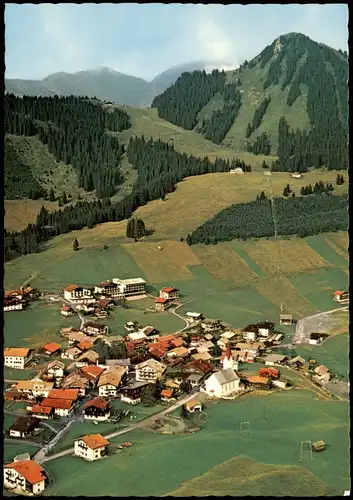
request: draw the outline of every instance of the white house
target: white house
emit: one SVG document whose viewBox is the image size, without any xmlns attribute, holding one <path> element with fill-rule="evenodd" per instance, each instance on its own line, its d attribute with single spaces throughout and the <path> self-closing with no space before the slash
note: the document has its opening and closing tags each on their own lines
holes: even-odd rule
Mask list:
<svg viewBox="0 0 353 500">
<path fill-rule="evenodd" d="M 257 338 L 259 333 L 259 329 L 257 325 L 255 325 L 251 324 L 251 325 L 246 326 L 242 331 L 243 338 L 249 342 L 253 342 L 256 341 Z"/>
<path fill-rule="evenodd" d="M 6 298 L 5 296 L 4 301 L 4 303 L 3 308 L 4 312 L 18 310 L 23 310 L 23 302 L 15 298 Z"/>
<path fill-rule="evenodd" d="M 47 398 L 54 385 L 53 382 L 46 382 L 39 380 L 31 380 L 29 381 L 19 381 L 16 385 L 16 390 L 22 393 L 34 398 L 38 397 L 42 397 Z"/>
<path fill-rule="evenodd" d="M 348 303 L 349 301 L 349 292 L 343 291 L 338 291 L 340 290 L 333 292 L 333 300 L 339 303 Z"/>
<path fill-rule="evenodd" d="M 220 398 L 221 397 L 229 395 L 240 390 L 241 390 L 240 383 L 240 379 L 237 373 L 233 369 L 229 368 L 229 369 L 219 371 L 212 374 L 205 382 L 205 388 L 203 389 L 208 395 Z"/>
<path fill-rule="evenodd" d="M 92 290 L 90 289 L 79 286 L 79 285 L 72 284 L 64 288 L 64 298 L 69 301 L 75 303 L 80 303 L 89 302 L 93 300 L 94 298 L 92 294 Z"/>
<path fill-rule="evenodd" d="M 88 420 L 99 421 L 107 421 L 110 417 L 110 403 L 102 398 L 96 398 L 89 401 L 85 405 L 83 411 L 84 418 Z"/>
<path fill-rule="evenodd" d="M 33 349 L 21 348 L 4 348 L 4 366 L 12 368 L 20 369 L 24 369 L 26 364 L 32 359 Z"/>
<path fill-rule="evenodd" d="M 135 366 L 136 376 L 136 381 L 141 382 L 148 382 L 152 383 L 161 378 L 166 369 L 165 365 L 153 359 L 150 359 L 138 364 Z"/>
<path fill-rule="evenodd" d="M 100 397 L 117 397 L 118 389 L 120 385 L 122 378 L 127 371 L 127 368 L 123 366 L 116 366 L 105 371 L 100 377 L 97 385 L 98 387 Z"/>
<path fill-rule="evenodd" d="M 47 482 L 47 477 L 43 468 L 36 462 L 32 460 L 23 460 L 4 465 L 4 487 L 8 490 L 12 490 L 21 491 L 27 494 L 37 495 L 41 493 L 45 490 Z"/>
<path fill-rule="evenodd" d="M 287 359 L 287 357 L 283 355 L 275 354 L 270 354 L 266 356 L 265 361 L 265 365 L 270 366 L 274 366 L 278 364 L 280 364 L 286 361 Z"/>
<path fill-rule="evenodd" d="M 59 399 L 47 398 L 42 401 L 41 406 L 45 408 L 51 408 L 54 410 L 54 414 L 61 417 L 65 417 L 70 415 L 73 411 L 74 407 L 74 403 L 72 400 L 68 399 Z"/>
<path fill-rule="evenodd" d="M 94 461 L 106 456 L 108 451 L 107 446 L 109 445 L 109 441 L 100 434 L 90 434 L 92 435 L 87 435 L 75 440 L 74 443 L 74 454 L 77 456 L 89 461 Z"/>
</svg>

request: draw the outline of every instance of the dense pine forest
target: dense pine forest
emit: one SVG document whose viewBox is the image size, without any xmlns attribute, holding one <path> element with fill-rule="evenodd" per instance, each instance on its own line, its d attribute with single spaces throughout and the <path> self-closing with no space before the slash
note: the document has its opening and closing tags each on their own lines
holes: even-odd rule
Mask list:
<svg viewBox="0 0 353 500">
<path fill-rule="evenodd" d="M 275 236 L 274 221 L 276 217 L 277 234 L 282 236 L 295 235 L 302 237 L 330 231 L 347 230 L 348 224 L 347 197 L 322 194 L 315 196 L 288 198 L 274 198 L 274 211 L 270 201 L 263 196 L 259 196 L 256 201 L 233 205 L 223 210 L 210 220 L 195 230 L 191 235 L 187 235 L 186 242 L 191 245 L 200 243 L 207 244 L 215 244 L 222 241 L 229 241 L 233 239 L 248 239 L 252 238 L 271 237 Z"/>
<path fill-rule="evenodd" d="M 215 172 L 225 172 L 233 168 L 241 168 L 245 171 L 251 171 L 251 166 L 236 158 L 232 162 L 218 158 L 213 163 L 207 158 L 200 158 L 179 153 L 175 151 L 173 145 L 160 141 L 146 140 L 143 136 L 131 138 L 127 150 L 127 155 L 130 162 L 137 171 L 138 177 L 131 194 L 113 204 L 110 199 L 105 199 L 94 202 L 79 201 L 73 206 L 67 206 L 61 210 L 50 212 L 42 207 L 35 224 L 29 224 L 26 229 L 20 232 L 5 232 L 5 258 L 9 259 L 16 256 L 40 251 L 40 244 L 52 237 L 85 227 L 92 227 L 97 224 L 112 221 L 120 221 L 129 218 L 136 209 L 150 201 L 160 198 L 164 199 L 165 195 L 175 190 L 176 183 L 188 176 L 198 175 Z"/>
<path fill-rule="evenodd" d="M 26 97 L 20 98 L 10 94 L 5 94 L 5 133 L 19 135 L 38 136 L 41 142 L 47 145 L 49 152 L 53 154 L 56 159 L 66 164 L 72 164 L 76 169 L 79 181 L 79 186 L 88 191 L 95 190 L 97 198 L 104 198 L 112 196 L 115 192 L 115 188 L 123 181 L 119 168 L 120 159 L 124 151 L 123 145 L 116 136 L 106 135 L 106 131 L 120 132 L 130 127 L 130 118 L 124 110 L 116 109 L 108 114 L 99 103 L 86 98 L 72 97 Z M 13 171 L 13 156 L 10 149 L 5 153 L 5 171 Z"/>
<path fill-rule="evenodd" d="M 204 71 L 195 71 L 191 73 L 184 72 L 174 84 L 153 100 L 152 107 L 158 108 L 158 116 L 187 130 L 192 130 L 197 124 L 199 111 L 203 108 L 216 93 L 223 93 L 225 84 L 225 77 L 226 75 L 224 71 L 213 70 L 209 75 Z"/>
<path fill-rule="evenodd" d="M 237 116 L 241 106 L 241 94 L 237 87 L 238 87 L 238 83 L 233 83 L 225 85 L 223 98 L 224 100 L 223 109 L 215 110 L 210 117 L 203 120 L 200 130 L 203 135 L 209 140 L 217 144 L 221 144 Z"/>
</svg>

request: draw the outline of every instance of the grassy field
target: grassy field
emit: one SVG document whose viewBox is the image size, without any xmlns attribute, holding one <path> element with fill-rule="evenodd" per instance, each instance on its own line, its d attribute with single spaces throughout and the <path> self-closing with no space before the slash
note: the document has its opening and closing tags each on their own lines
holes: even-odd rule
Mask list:
<svg viewBox="0 0 353 500">
<path fill-rule="evenodd" d="M 172 436 L 135 431 L 128 435 L 133 446 L 127 453 L 110 456 L 104 460 L 89 464 L 75 457 L 61 458 L 45 464 L 56 477 L 56 485 L 47 495 L 71 495 L 98 496 L 102 494 L 113 496 L 119 492 L 119 496 L 140 496 L 172 494 L 186 482 L 199 477 L 224 462 L 245 455 L 260 463 L 256 465 L 257 474 L 264 474 L 263 480 L 268 486 L 267 494 L 283 491 L 283 483 L 293 476 L 285 474 L 292 467 L 304 468 L 306 476 L 312 478 L 307 484 L 306 496 L 328 493 L 339 495 L 349 487 L 348 404 L 343 402 L 328 402 L 315 399 L 312 394 L 304 391 L 289 391 L 262 397 L 245 398 L 234 401 L 216 403 L 207 405 L 208 420 L 201 432 L 190 435 Z M 306 458 L 300 463 L 300 441 L 324 439 L 328 446 L 324 453 L 314 455 L 312 462 Z M 231 493 L 227 491 L 223 494 L 242 495 L 254 495 L 253 485 L 256 484 L 257 494 L 261 494 L 261 481 L 251 482 L 246 480 L 240 492 L 234 486 Z M 250 421 L 251 431 L 249 435 L 240 433 L 240 421 Z M 121 442 L 118 436 L 111 443 Z M 288 483 L 295 488 L 294 480 Z M 72 472 L 69 476 L 65 473 L 68 469 Z M 278 474 L 270 474 L 275 468 Z"/>
<path fill-rule="evenodd" d="M 284 187 L 289 183 L 293 191 L 299 196 L 301 186 L 309 184 L 313 185 L 320 180 L 324 182 L 331 182 L 335 187 L 334 193 L 342 194 L 347 192 L 347 182 L 340 186 L 335 185 L 337 171 L 316 171 L 305 173 L 301 179 L 291 179 L 287 173 L 283 172 L 272 173 L 271 182 L 267 182 L 267 178 L 262 171 L 255 171 L 242 175 L 223 173 L 205 174 L 205 175 L 186 178 L 177 185 L 177 189 L 168 195 L 165 200 L 155 200 L 140 208 L 136 211 L 136 215 L 142 218 L 148 228 L 155 231 L 154 236 L 160 239 L 179 238 L 184 237 L 225 208 L 233 204 L 253 201 L 263 190 L 269 197 L 271 186 L 274 196 L 282 196 Z"/>
</svg>

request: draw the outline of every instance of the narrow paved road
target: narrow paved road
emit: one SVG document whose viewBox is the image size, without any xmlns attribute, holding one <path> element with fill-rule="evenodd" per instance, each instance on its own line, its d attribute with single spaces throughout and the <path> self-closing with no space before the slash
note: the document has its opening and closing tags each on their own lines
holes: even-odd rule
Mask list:
<svg viewBox="0 0 353 500">
<path fill-rule="evenodd" d="M 73 309 L 79 317 L 81 321 L 80 329 L 82 329 L 84 326 L 85 321 L 84 317 L 81 313 L 76 307 L 76 306 L 66 299 L 62 297 L 59 297 L 59 300 Z"/>
<path fill-rule="evenodd" d="M 296 330 L 294 334 L 292 344 L 299 344 L 308 343 L 308 335 L 312 332 L 312 328 L 309 330 L 305 329 L 306 325 L 305 323 L 309 320 L 313 318 L 332 313 L 337 311 L 344 310 L 349 308 L 349 306 L 343 306 L 345 307 L 336 308 L 332 310 L 327 311 L 314 314 L 306 317 L 299 320 L 296 326 Z"/>
<path fill-rule="evenodd" d="M 192 399 L 197 398 L 199 393 L 192 393 L 182 398 L 177 401 L 172 405 L 161 411 L 151 416 L 146 418 L 135 424 L 129 426 L 124 429 L 121 429 L 110 434 L 103 437 L 108 439 L 124 434 L 136 429 L 143 428 L 146 424 L 150 424 L 155 420 L 161 417 L 170 413 Z M 41 463 L 53 460 L 60 457 L 73 454 L 74 448 L 71 448 L 55 454 L 49 456 L 45 456 L 45 453 L 39 456 L 40 450 L 33 459 Z"/>
<path fill-rule="evenodd" d="M 50 442 L 45 445 L 34 455 L 32 459 L 36 461 L 42 463 L 40 462 L 45 461 L 45 457 L 48 452 L 49 451 L 55 446 L 60 439 L 63 433 L 65 433 L 69 428 L 75 421 L 76 420 L 70 420 L 54 437 Z"/>
<path fill-rule="evenodd" d="M 184 304 L 182 303 L 174 309 L 173 309 L 170 311 L 171 313 L 179 318 L 184 321 L 185 325 L 185 327 L 181 329 L 174 333 L 181 333 L 185 330 L 190 326 L 188 322 L 183 316 L 179 315 L 176 311 L 181 308 Z"/>
</svg>

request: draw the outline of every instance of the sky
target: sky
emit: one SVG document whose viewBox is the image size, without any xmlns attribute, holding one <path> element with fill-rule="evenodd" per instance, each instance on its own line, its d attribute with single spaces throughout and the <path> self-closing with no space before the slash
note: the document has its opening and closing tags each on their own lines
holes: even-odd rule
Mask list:
<svg viewBox="0 0 353 500">
<path fill-rule="evenodd" d="M 348 4 L 294 4 L 280 5 L 270 4 L 262 5 L 144 4 L 5 4 L 5 61 L 7 78 L 41 79 L 54 72 L 73 72 L 105 66 L 115 70 L 149 80 L 170 67 L 194 61 L 204 61 L 225 69 L 237 68 L 245 59 L 250 60 L 281 35 L 292 32 L 300 32 L 317 41 L 337 49 L 348 50 Z"/>
</svg>

